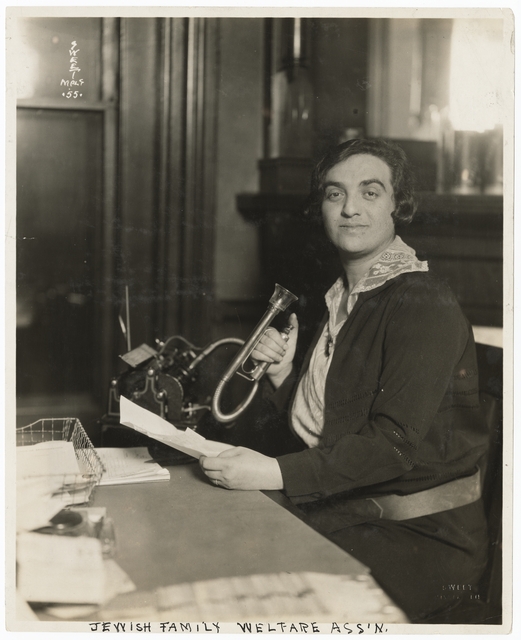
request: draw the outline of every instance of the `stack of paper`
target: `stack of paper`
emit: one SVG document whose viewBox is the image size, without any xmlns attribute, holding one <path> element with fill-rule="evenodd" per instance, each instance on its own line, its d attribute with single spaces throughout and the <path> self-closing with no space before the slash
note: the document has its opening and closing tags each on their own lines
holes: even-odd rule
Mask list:
<svg viewBox="0 0 521 640">
<path fill-rule="evenodd" d="M 135 585 L 129 577 L 113 559 L 104 559 L 103 563 L 104 565 L 105 583 L 102 603 L 106 603 L 120 594 L 126 594 L 136 590 Z M 45 608 L 46 613 L 55 617 L 69 620 L 76 619 L 90 615 L 95 614 L 99 607 L 97 604 L 54 604 Z"/>
<path fill-rule="evenodd" d="M 75 537 L 29 533 L 20 533 L 17 539 L 17 559 L 18 565 L 17 584 L 22 596 L 28 602 L 89 603 L 98 604 L 103 601 L 105 579 L 101 545 L 99 539 L 83 536 Z"/>
<path fill-rule="evenodd" d="M 146 447 L 134 447 L 132 448 L 97 448 L 96 450 L 106 470 L 101 478 L 100 485 L 112 485 L 151 482 L 166 480 L 170 479 L 169 471 L 152 460 Z"/>
<path fill-rule="evenodd" d="M 198 459 L 202 456 L 216 456 L 225 450 L 231 448 L 231 445 L 207 440 L 202 436 L 191 429 L 180 430 L 159 416 L 141 407 L 122 396 L 120 400 L 120 420 L 122 424 Z"/>
<path fill-rule="evenodd" d="M 35 478 L 17 479 L 16 493 L 17 497 L 17 532 L 30 531 L 44 526 L 69 502 L 61 492 L 62 476 L 44 476 Z"/>
<path fill-rule="evenodd" d="M 24 446 L 17 447 L 17 474 L 19 478 L 54 475 L 79 474 L 81 473 L 75 453 L 73 443 L 62 440 L 55 440 L 38 443 L 34 445 Z"/>
<path fill-rule="evenodd" d="M 107 529 L 103 526 L 99 535 L 90 529 L 79 536 L 53 535 L 32 530 L 48 526 L 53 517 L 68 505 L 85 502 L 94 484 L 90 476 L 86 477 L 82 474 L 73 443 L 61 440 L 42 442 L 34 445 L 18 446 L 16 450 L 17 474 L 16 482 L 17 498 L 17 591 L 19 599 L 19 609 L 26 618 L 28 609 L 23 603 L 27 601 L 41 603 L 53 602 L 68 605 L 58 609 L 62 617 L 81 615 L 79 607 L 97 607 L 117 595 L 135 589 L 135 585 L 111 558 L 104 559 Z M 85 508 L 90 522 L 98 523 L 105 517 L 104 510 Z M 170 475 L 156 464 L 146 465 L 140 460 L 141 467 L 157 476 Z M 150 457 L 145 449 L 147 460 Z"/>
<path fill-rule="evenodd" d="M 16 447 L 17 477 L 17 531 L 28 531 L 46 525 L 51 518 L 65 506 L 84 501 L 86 488 L 81 473 L 72 443 L 64 441 L 49 441 L 32 445 Z M 75 495 L 75 489 L 80 490 Z"/>
<path fill-rule="evenodd" d="M 94 605 L 94 611 L 101 604 L 108 602 L 117 595 L 135 590 L 135 585 L 114 560 L 103 558 L 102 545 L 99 539 L 86 536 L 73 537 L 26 532 L 19 535 L 17 541 L 17 587 L 20 596 L 24 601 L 46 603 L 61 603 L 47 609 L 49 614 L 63 618 L 73 618 L 90 612 L 92 608 L 85 608 L 86 604 Z"/>
</svg>

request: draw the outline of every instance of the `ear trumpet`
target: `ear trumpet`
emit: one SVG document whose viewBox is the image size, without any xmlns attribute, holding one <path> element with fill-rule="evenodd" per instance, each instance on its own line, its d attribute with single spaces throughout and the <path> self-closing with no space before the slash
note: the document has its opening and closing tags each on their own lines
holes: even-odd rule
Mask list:
<svg viewBox="0 0 521 640">
<path fill-rule="evenodd" d="M 259 363 L 250 372 L 244 369 L 245 363 L 255 348 L 276 315 L 284 311 L 294 302 L 298 300 L 296 296 L 280 285 L 276 283 L 274 292 L 269 302 L 268 309 L 220 379 L 215 391 L 212 402 L 212 413 L 216 420 L 222 423 L 233 422 L 250 405 L 258 389 L 259 381 L 266 372 L 271 363 L 265 362 Z M 224 414 L 220 408 L 220 400 L 224 387 L 236 373 L 254 384 L 249 394 L 236 408 L 232 413 Z"/>
</svg>

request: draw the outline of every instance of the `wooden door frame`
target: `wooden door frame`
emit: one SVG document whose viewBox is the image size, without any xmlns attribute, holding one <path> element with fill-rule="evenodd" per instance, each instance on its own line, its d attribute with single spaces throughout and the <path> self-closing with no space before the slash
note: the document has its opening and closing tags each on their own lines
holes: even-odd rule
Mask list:
<svg viewBox="0 0 521 640">
<path fill-rule="evenodd" d="M 157 253 L 158 257 L 156 279 L 158 285 L 157 324 L 164 336 L 180 333 L 197 344 L 208 343 L 211 332 L 211 319 L 214 300 L 214 258 L 217 128 L 218 19 L 210 18 L 194 18 L 178 19 L 166 18 L 161 21 L 161 59 L 162 79 L 159 124 L 159 192 Z"/>
<path fill-rule="evenodd" d="M 217 122 L 217 77 L 219 61 L 217 51 L 218 19 L 198 18 L 156 18 L 157 73 L 155 127 L 155 211 L 147 213 L 153 226 L 152 251 L 153 256 L 151 321 L 155 337 L 164 339 L 171 335 L 180 334 L 197 344 L 205 344 L 210 340 L 214 290 L 214 260 Z M 125 114 L 120 98 L 125 63 L 123 42 L 126 19 L 105 19 L 104 58 L 109 73 L 103 95 L 104 100 L 115 107 L 106 112 L 105 192 L 103 235 L 103 256 L 100 286 L 102 305 L 100 324 L 101 336 L 102 388 L 107 389 L 111 378 L 117 373 L 120 339 L 116 285 L 118 266 L 115 257 L 122 248 L 122 230 L 125 226 L 123 166 L 125 159 L 125 127 L 120 126 Z"/>
<path fill-rule="evenodd" d="M 114 288 L 115 272 L 114 247 L 117 241 L 116 227 L 119 202 L 119 164 L 118 160 L 119 116 L 120 50 L 120 18 L 102 18 L 102 88 L 102 102 L 105 107 L 104 118 L 103 171 L 103 205 L 102 218 L 99 222 L 97 243 L 100 253 L 100 265 L 96 282 L 98 293 L 98 311 L 96 322 L 99 333 L 99 349 L 96 355 L 95 373 L 99 378 L 95 393 L 104 399 L 108 391 L 109 380 L 114 374 L 113 364 L 117 356 L 115 334 L 116 328 L 114 314 Z"/>
</svg>

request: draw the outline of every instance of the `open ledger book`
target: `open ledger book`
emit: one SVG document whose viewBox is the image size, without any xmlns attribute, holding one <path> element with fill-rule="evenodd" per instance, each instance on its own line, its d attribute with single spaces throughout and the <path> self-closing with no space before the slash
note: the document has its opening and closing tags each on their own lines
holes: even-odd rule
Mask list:
<svg viewBox="0 0 521 640">
<path fill-rule="evenodd" d="M 231 445 L 208 440 L 191 429 L 181 430 L 157 415 L 139 406 L 121 395 L 120 402 L 120 422 L 124 425 L 198 459 L 202 456 L 216 456 L 224 450 L 231 448 Z"/>
</svg>

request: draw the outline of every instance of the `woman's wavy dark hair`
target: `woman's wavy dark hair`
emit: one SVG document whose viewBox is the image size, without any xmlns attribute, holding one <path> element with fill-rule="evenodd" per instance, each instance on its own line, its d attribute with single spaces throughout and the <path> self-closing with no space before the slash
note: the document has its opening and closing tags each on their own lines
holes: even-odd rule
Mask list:
<svg viewBox="0 0 521 640">
<path fill-rule="evenodd" d="M 415 181 L 411 166 L 405 152 L 396 144 L 380 139 L 353 139 L 329 149 L 317 164 L 312 174 L 311 181 L 311 189 L 306 212 L 313 220 L 321 220 L 321 208 L 325 193 L 324 186 L 326 176 L 330 169 L 351 156 L 363 154 L 373 155 L 386 163 L 391 171 L 391 182 L 393 187 L 395 206 L 392 216 L 395 224 L 405 225 L 410 223 L 416 213 L 417 205 L 414 191 Z"/>
</svg>

